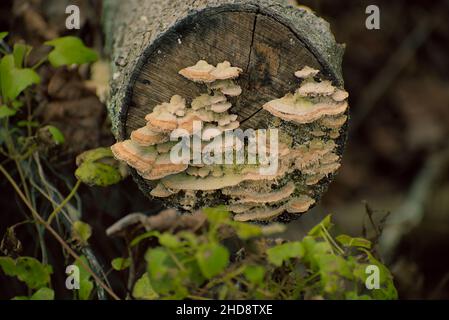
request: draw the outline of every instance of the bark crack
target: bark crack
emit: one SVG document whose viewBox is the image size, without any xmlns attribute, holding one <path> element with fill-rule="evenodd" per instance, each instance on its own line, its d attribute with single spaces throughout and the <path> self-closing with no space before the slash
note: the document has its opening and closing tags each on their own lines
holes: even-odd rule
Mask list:
<svg viewBox="0 0 449 320">
<path fill-rule="evenodd" d="M 248 63 L 247 62 L 246 73 L 247 71 L 248 73 L 251 62 L 251 58 L 254 44 L 256 28 L 257 24 L 257 20 L 258 14 L 257 12 L 255 15 L 252 32 L 252 36 L 249 50 Z M 249 76 L 250 78 L 250 73 Z M 249 81 L 248 82 L 249 84 Z"/>
<path fill-rule="evenodd" d="M 246 73 L 248 73 L 248 79 L 247 86 L 247 90 L 249 90 L 251 85 L 251 73 L 249 73 L 249 69 L 251 64 L 251 59 L 254 45 L 256 29 L 257 27 L 257 19 L 259 14 L 260 13 L 256 12 L 254 20 L 253 28 L 252 33 L 252 37 L 251 41 L 250 46 L 248 61 L 246 69 Z M 245 119 L 240 122 L 241 124 L 245 122 L 249 119 L 253 117 L 256 113 L 260 111 L 259 109 L 258 111 L 257 111 Z"/>
</svg>

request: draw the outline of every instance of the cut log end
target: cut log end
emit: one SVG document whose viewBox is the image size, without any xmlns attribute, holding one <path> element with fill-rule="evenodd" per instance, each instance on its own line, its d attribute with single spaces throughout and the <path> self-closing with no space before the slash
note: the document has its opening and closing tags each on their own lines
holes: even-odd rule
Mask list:
<svg viewBox="0 0 449 320">
<path fill-rule="evenodd" d="M 305 212 L 320 198 L 336 170 L 335 163 L 329 160 L 333 155 L 340 161 L 346 135 L 346 117 L 341 125 L 335 124 L 340 119 L 330 114 L 327 118 L 321 114 L 299 125 L 265 107 L 267 103 L 283 97 L 289 93 L 294 94 L 298 87 L 298 78 L 294 75 L 304 67 L 319 71 L 320 81 L 328 81 L 336 87 L 341 87 L 342 83 L 340 71 L 339 58 L 329 58 L 329 52 L 334 51 L 335 56 L 341 55 L 340 47 L 335 43 L 331 43 L 333 38 L 328 30 L 322 30 L 322 21 L 316 17 L 319 31 L 313 30 L 307 39 L 307 27 L 316 28 L 308 14 L 286 11 L 273 6 L 273 10 L 250 3 L 246 4 L 216 6 L 187 15 L 150 42 L 135 65 L 124 67 L 130 75 L 128 83 L 117 84 L 127 87 L 119 112 L 113 112 L 112 122 L 118 122 L 120 140 L 130 139 L 131 133 L 146 126 L 145 118 L 157 106 L 167 102 L 175 95 L 185 98 L 189 105 L 204 92 L 204 85 L 186 79 L 179 71 L 204 59 L 213 66 L 228 60 L 232 66 L 241 68 L 243 72 L 235 82 L 242 89 L 241 94 L 229 95 L 228 100 L 233 104 L 228 113 L 236 114 L 241 129 L 261 129 L 278 128 L 292 138 L 292 146 L 307 148 L 306 152 L 326 149 L 326 143 L 335 143 L 333 149 L 321 154 L 330 162 L 321 164 L 324 168 L 311 170 L 308 174 L 296 172 L 276 181 L 272 189 L 286 187 L 292 180 L 296 185 L 296 194 L 292 194 L 291 198 L 300 195 L 308 199 L 303 202 L 286 202 L 282 211 L 277 205 L 270 214 L 270 206 L 264 211 L 252 211 L 248 219 L 263 220 L 288 220 L 299 215 L 295 210 Z M 226 204 L 250 211 L 251 205 L 236 197 L 206 191 L 199 201 L 194 202 L 193 210 L 200 206 Z M 185 203 L 179 205 L 181 199 L 191 199 L 192 191 L 174 192 L 163 189 L 164 201 L 168 206 L 186 207 Z M 135 171 L 134 176 L 143 192 L 149 196 L 158 183 L 145 179 Z M 162 194 L 160 185 L 153 194 Z M 270 194 L 270 190 L 259 190 L 254 191 Z M 322 33 L 321 41 L 313 38 Z M 314 46 L 319 41 L 330 42 Z M 299 26 L 293 25 L 293 21 L 300 21 Z M 243 213 L 239 213 L 241 219 L 246 219 Z"/>
</svg>

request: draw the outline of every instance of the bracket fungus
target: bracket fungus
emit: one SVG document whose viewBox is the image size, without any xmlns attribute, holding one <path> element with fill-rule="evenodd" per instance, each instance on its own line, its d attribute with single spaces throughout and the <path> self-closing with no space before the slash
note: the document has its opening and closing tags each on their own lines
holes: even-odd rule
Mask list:
<svg viewBox="0 0 449 320">
<path fill-rule="evenodd" d="M 176 94 L 169 101 L 156 106 L 145 118 L 146 126 L 133 130 L 128 141 L 117 142 L 112 148 L 115 157 L 133 167 L 141 177 L 154 183 L 150 195 L 162 199 L 178 209 L 191 212 L 203 206 L 225 204 L 237 221 L 256 221 L 289 220 L 309 210 L 315 203 L 321 191 L 320 181 L 334 174 L 340 166 L 341 151 L 335 141 L 340 135 L 340 131 L 347 121 L 348 93 L 320 76 L 320 71 L 306 66 L 294 73 L 300 82 L 295 93 L 289 92 L 283 97 L 265 103 L 262 108 L 269 112 L 273 119 L 268 128 L 252 130 L 248 135 L 241 130 L 237 115 L 231 113 L 234 99 L 243 93 L 237 79 L 243 71 L 227 61 L 213 65 L 201 59 L 197 64 L 178 71 L 185 78 L 206 87 L 207 91 L 189 101 Z M 233 133 L 239 129 L 243 135 L 228 134 Z M 182 154 L 175 162 L 172 156 Z M 236 160 L 239 156 L 244 159 L 243 163 Z M 274 165 L 275 171 L 266 170 Z"/>
</svg>

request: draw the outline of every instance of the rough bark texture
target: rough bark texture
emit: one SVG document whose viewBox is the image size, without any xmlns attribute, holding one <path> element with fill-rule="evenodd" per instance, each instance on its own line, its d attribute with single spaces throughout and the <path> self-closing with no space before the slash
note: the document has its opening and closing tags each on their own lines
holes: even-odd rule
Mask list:
<svg viewBox="0 0 449 320">
<path fill-rule="evenodd" d="M 104 25 L 106 37 L 106 46 L 111 56 L 113 77 L 108 108 L 117 140 L 129 139 L 131 131 L 145 125 L 144 117 L 158 104 L 168 101 L 176 93 L 190 100 L 204 91 L 202 86 L 185 80 L 178 74 L 179 70 L 203 59 L 214 65 L 227 59 L 235 66 L 241 67 L 244 71 L 238 82 L 245 92 L 233 102 L 232 112 L 238 114 L 241 128 L 259 128 L 280 127 L 294 137 L 295 143 L 299 145 L 311 139 L 311 126 L 307 125 L 300 127 L 274 121 L 273 116 L 262 108 L 263 104 L 295 90 L 299 84 L 293 73 L 306 65 L 320 70 L 322 75 L 339 87 L 343 86 L 341 65 L 344 47 L 336 42 L 326 21 L 305 10 L 290 6 L 283 1 L 267 0 L 170 0 L 104 0 Z M 325 179 L 311 189 L 311 193 L 316 200 L 326 188 L 330 179 Z M 345 125 L 336 141 L 336 153 L 341 156 L 347 129 Z M 154 185 L 134 174 L 142 190 L 147 194 Z"/>
</svg>

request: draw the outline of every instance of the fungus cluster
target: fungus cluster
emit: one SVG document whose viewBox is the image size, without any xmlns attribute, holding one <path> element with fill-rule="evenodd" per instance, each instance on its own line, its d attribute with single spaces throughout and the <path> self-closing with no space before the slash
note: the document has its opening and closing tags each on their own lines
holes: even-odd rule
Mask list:
<svg viewBox="0 0 449 320">
<path fill-rule="evenodd" d="M 226 203 L 229 210 L 234 213 L 235 221 L 269 221 L 278 218 L 285 213 L 294 215 L 306 212 L 315 203 L 313 186 L 337 170 L 340 158 L 337 154 L 335 140 L 339 135 L 340 130 L 347 120 L 346 112 L 348 94 L 344 90 L 334 87 L 330 81 L 318 79 L 318 71 L 306 66 L 294 74 L 303 81 L 295 92 L 267 103 L 262 107 L 271 113 L 275 118 L 297 126 L 308 126 L 311 136 L 300 143 L 292 135 L 280 130 L 276 150 L 277 170 L 269 174 L 261 174 L 261 168 L 267 165 L 259 157 L 257 162 L 252 164 L 208 164 L 195 162 L 192 155 L 187 162 L 173 162 L 170 155 L 187 133 L 190 145 L 198 138 L 201 157 L 213 151 L 212 157 L 224 157 L 225 153 L 235 155 L 241 151 L 245 158 L 270 148 L 273 141 L 261 130 L 255 130 L 256 145 L 249 145 L 247 140 L 236 138 L 230 142 L 225 138 L 226 132 L 239 128 L 240 124 L 235 114 L 230 113 L 232 106 L 231 98 L 240 96 L 242 89 L 235 81 L 243 71 L 226 61 L 214 66 L 202 60 L 195 65 L 181 70 L 179 74 L 191 81 L 205 85 L 208 90 L 188 103 L 182 96 L 174 95 L 170 101 L 156 106 L 145 118 L 147 125 L 132 132 L 129 140 L 118 142 L 112 146 L 114 156 L 134 168 L 141 177 L 152 182 L 153 188 L 150 193 L 154 198 L 165 198 L 182 210 L 191 211 L 206 204 Z M 201 122 L 200 131 L 196 124 Z M 223 139 L 216 140 L 220 135 Z"/>
</svg>

